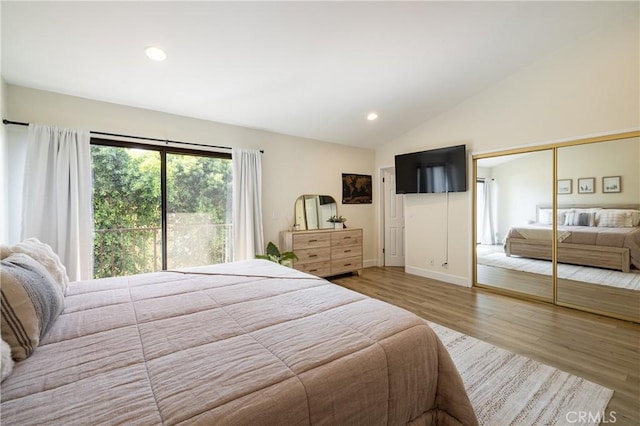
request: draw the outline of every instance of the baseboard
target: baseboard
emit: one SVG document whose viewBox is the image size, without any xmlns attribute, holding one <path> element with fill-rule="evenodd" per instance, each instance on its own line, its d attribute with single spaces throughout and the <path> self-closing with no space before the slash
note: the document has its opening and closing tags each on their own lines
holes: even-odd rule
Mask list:
<svg viewBox="0 0 640 426">
<path fill-rule="evenodd" d="M 378 263 L 377 259 L 372 259 L 368 260 L 364 260 L 363 263 L 363 268 L 380 266 L 378 264 Z"/>
<path fill-rule="evenodd" d="M 405 266 L 405 272 L 411 274 L 427 278 L 429 278 L 453 284 L 464 287 L 469 287 L 469 282 L 468 278 L 434 271 L 413 267 Z"/>
</svg>

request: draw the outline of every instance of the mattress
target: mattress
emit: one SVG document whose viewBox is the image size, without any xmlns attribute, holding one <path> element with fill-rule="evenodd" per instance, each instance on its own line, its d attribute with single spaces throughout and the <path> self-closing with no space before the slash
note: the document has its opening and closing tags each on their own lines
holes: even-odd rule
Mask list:
<svg viewBox="0 0 640 426">
<path fill-rule="evenodd" d="M 272 425 L 325 424 L 373 425 L 380 424 L 478 424 L 458 373 L 446 349 L 428 325 L 418 317 L 399 308 L 329 283 L 325 280 L 265 261 L 251 261 L 132 276 L 70 283 L 64 309 L 33 354 L 15 365 L 13 372 L 2 384 L 1 420 L 3 425 L 50 424 L 267 424 Z"/>
</svg>

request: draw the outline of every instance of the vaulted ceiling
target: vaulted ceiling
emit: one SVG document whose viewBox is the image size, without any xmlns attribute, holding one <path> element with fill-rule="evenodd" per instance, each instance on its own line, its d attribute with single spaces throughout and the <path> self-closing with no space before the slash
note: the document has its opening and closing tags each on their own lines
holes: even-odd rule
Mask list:
<svg viewBox="0 0 640 426">
<path fill-rule="evenodd" d="M 2 2 L 2 75 L 7 83 L 115 103 L 349 145 L 373 147 L 397 137 L 526 66 L 620 18 L 638 13 L 638 2 L 175 2 Z M 162 47 L 169 57 L 163 62 L 152 62 L 143 51 L 150 46 Z M 366 119 L 368 112 L 376 112 L 380 117 L 373 122 Z"/>
</svg>

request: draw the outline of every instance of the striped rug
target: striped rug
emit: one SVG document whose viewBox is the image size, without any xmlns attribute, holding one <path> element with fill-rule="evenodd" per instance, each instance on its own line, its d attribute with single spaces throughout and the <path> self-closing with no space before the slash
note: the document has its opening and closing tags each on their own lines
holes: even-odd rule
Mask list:
<svg viewBox="0 0 640 426">
<path fill-rule="evenodd" d="M 567 264 L 558 264 L 558 277 L 560 278 L 597 284 L 601 284 L 621 288 L 640 290 L 640 271 L 633 269 L 627 273 L 615 270 Z M 532 259 L 520 257 L 507 257 L 504 252 L 494 252 L 496 253 L 483 254 L 478 256 L 478 263 L 483 265 L 515 270 L 545 275 L 551 275 L 552 267 L 551 262 L 543 260 Z"/>
<path fill-rule="evenodd" d="M 496 347 L 490 344 L 434 323 L 429 323 L 448 349 L 460 373 L 479 421 L 480 425 L 568 425 L 572 424 L 589 425 L 596 425 L 607 418 L 604 411 L 613 394 L 612 390 L 538 362 Z"/>
</svg>

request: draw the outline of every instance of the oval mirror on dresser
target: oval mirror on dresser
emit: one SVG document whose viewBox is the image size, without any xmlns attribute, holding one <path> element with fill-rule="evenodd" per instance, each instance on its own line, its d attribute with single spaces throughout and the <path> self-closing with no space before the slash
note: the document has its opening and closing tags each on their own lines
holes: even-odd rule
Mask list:
<svg viewBox="0 0 640 426">
<path fill-rule="evenodd" d="M 296 269 L 321 277 L 325 277 L 349 273 L 361 274 L 363 266 L 363 229 L 353 228 L 335 229 L 333 223 L 327 220 L 332 216 L 338 216 L 337 203 L 333 197 L 324 195 L 303 194 L 295 201 L 295 220 L 294 231 L 282 231 L 280 237 L 281 249 L 285 251 L 293 251 L 299 259 L 293 261 L 292 266 Z"/>
<path fill-rule="evenodd" d="M 334 227 L 333 223 L 326 221 L 332 216 L 337 215 L 337 203 L 333 197 L 326 195 L 303 194 L 295 201 L 295 221 L 294 230 L 303 230 L 326 229 Z"/>
</svg>

